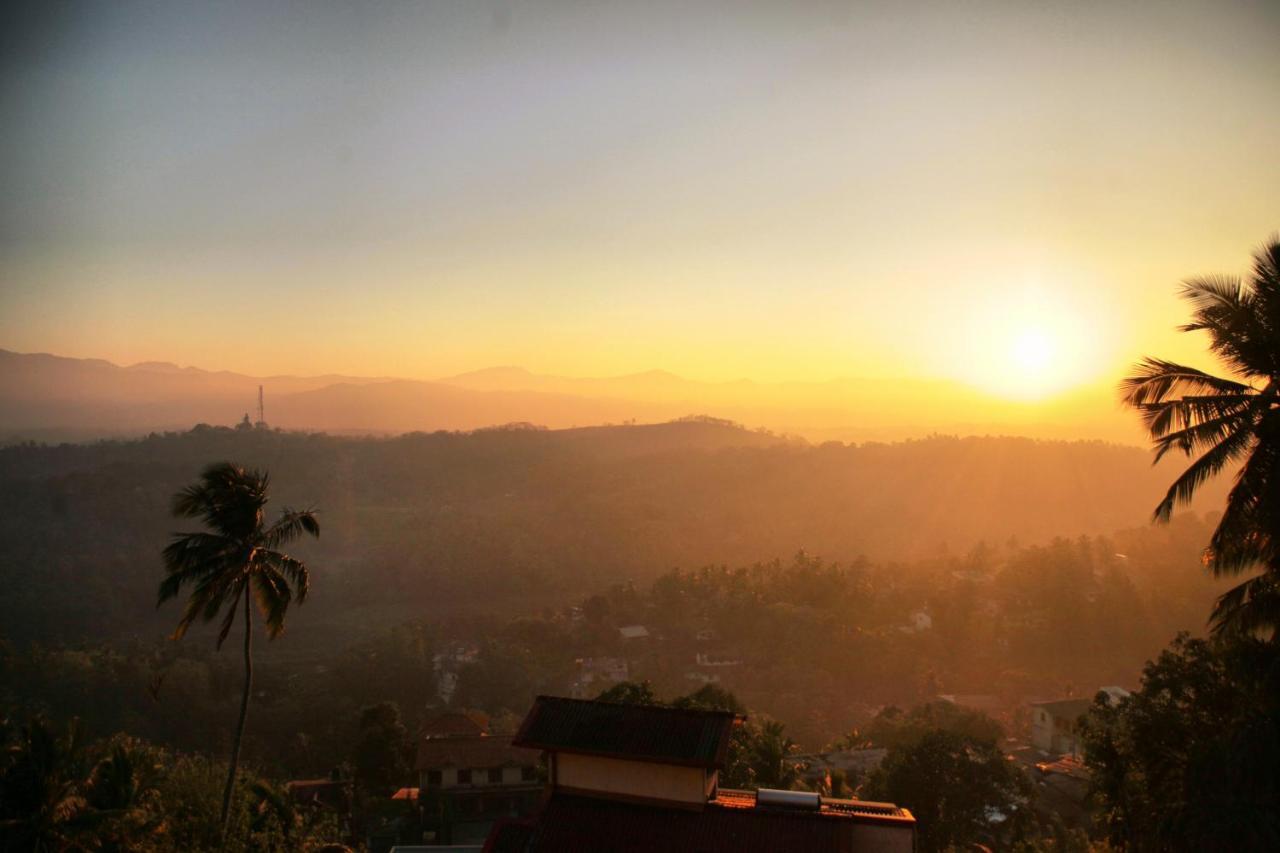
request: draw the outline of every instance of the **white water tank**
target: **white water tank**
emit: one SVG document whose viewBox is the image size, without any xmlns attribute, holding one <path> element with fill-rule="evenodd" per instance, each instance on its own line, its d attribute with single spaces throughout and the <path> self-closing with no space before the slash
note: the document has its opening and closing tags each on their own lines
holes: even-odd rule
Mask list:
<svg viewBox="0 0 1280 853">
<path fill-rule="evenodd" d="M 780 809 L 815 811 L 821 811 L 821 794 L 813 792 L 770 789 L 759 789 L 756 793 L 756 807 Z"/>
</svg>

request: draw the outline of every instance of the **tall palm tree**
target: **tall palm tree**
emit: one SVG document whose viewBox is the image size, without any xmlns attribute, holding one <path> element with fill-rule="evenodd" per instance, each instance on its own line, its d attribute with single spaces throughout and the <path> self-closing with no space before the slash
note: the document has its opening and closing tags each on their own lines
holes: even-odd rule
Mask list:
<svg viewBox="0 0 1280 853">
<path fill-rule="evenodd" d="M 192 588 L 173 638 L 181 638 L 198 617 L 207 622 L 226 609 L 216 641 L 219 649 L 231 630 L 241 601 L 244 613 L 244 686 L 222 805 L 221 820 L 224 843 L 252 683 L 252 601 L 256 601 L 271 640 L 283 632 L 286 613 L 293 599 L 303 604 L 309 589 L 309 572 L 303 563 L 277 549 L 304 534 L 320 535 L 314 512 L 285 508 L 276 523 L 264 528 L 264 508 L 268 500 L 269 474 L 223 461 L 205 468 L 198 482 L 174 496 L 172 509 L 175 516 L 202 519 L 210 531 L 176 534 L 162 553 L 167 574 L 159 586 L 159 604 L 178 596 L 185 585 Z"/>
<path fill-rule="evenodd" d="M 1140 412 L 1151 437 L 1157 461 L 1173 449 L 1197 458 L 1173 483 L 1153 514 L 1156 520 L 1166 522 L 1176 504 L 1188 502 L 1201 484 L 1227 467 L 1239 467 L 1221 519 L 1203 556 L 1215 576 L 1237 575 L 1259 567 L 1263 571 L 1220 596 L 1211 617 L 1215 632 L 1272 630 L 1280 638 L 1280 492 L 1280 237 L 1276 236 L 1255 253 L 1251 274 L 1246 278 L 1215 276 L 1187 280 L 1179 294 L 1192 304 L 1192 322 L 1180 327 L 1181 331 L 1206 331 L 1210 348 L 1233 377 L 1225 378 L 1163 360 L 1146 357 L 1120 385 L 1124 402 Z"/>
</svg>

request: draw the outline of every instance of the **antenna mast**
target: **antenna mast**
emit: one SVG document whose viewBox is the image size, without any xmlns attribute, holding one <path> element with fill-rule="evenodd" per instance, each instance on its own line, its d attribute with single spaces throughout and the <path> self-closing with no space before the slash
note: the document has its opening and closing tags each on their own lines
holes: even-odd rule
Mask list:
<svg viewBox="0 0 1280 853">
<path fill-rule="evenodd" d="M 257 426 L 265 426 L 264 405 L 264 397 L 263 386 L 259 384 L 258 395 L 258 409 Z"/>
</svg>

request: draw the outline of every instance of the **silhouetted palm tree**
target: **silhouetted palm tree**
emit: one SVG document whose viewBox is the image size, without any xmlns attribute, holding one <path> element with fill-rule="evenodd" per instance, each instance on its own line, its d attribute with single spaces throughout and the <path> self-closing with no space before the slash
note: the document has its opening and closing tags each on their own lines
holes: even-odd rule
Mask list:
<svg viewBox="0 0 1280 853">
<path fill-rule="evenodd" d="M 206 467 L 197 483 L 174 495 L 173 512 L 176 516 L 202 519 L 210 531 L 178 534 L 162 553 L 167 573 L 159 588 L 159 603 L 178 596 L 185 585 L 192 588 L 174 637 L 179 639 L 198 617 L 209 622 L 225 609 L 216 643 L 219 649 L 232 628 L 239 603 L 243 600 L 245 677 L 240 712 L 234 737 L 221 814 L 222 832 L 225 838 L 252 682 L 251 625 L 251 602 L 256 600 L 269 637 L 273 639 L 283 631 L 286 612 L 295 597 L 301 605 L 310 587 L 307 566 L 276 549 L 305 533 L 318 537 L 320 528 L 313 512 L 285 509 L 276 523 L 264 528 L 264 507 L 268 500 L 269 475 L 225 462 Z"/>
<path fill-rule="evenodd" d="M 1229 466 L 1240 466 L 1222 517 L 1205 552 L 1205 562 L 1216 576 L 1235 575 L 1259 566 L 1264 571 L 1220 596 L 1211 617 L 1215 631 L 1276 629 L 1280 611 L 1280 243 L 1277 236 L 1255 253 L 1252 272 L 1246 281 L 1222 275 L 1186 281 L 1180 295 L 1193 305 L 1192 322 L 1179 328 L 1184 331 L 1207 331 L 1210 349 L 1235 378 L 1221 378 L 1196 369 L 1146 357 L 1121 384 L 1124 402 L 1140 412 L 1152 438 L 1157 461 L 1172 449 L 1197 458 L 1171 485 L 1154 512 L 1156 520 L 1167 521 L 1175 505 L 1189 501 L 1200 484 Z"/>
</svg>

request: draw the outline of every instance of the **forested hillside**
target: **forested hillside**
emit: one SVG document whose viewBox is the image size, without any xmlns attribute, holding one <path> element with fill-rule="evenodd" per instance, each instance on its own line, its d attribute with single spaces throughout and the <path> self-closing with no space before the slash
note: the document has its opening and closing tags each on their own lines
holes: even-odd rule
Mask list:
<svg viewBox="0 0 1280 853">
<path fill-rule="evenodd" d="M 1026 544 L 1144 524 L 1168 475 L 1139 450 L 1093 443 L 1051 443 L 1012 438 L 937 438 L 893 444 L 811 446 L 720 422 L 698 421 L 557 431 L 515 428 L 377 439 L 206 427 L 132 441 L 79 445 L 11 447 L 0 451 L 0 573 L 9 591 L 0 604 L 0 616 L 11 639 L 69 640 L 156 633 L 170 626 L 174 615 L 153 613 L 160 549 L 182 524 L 168 517 L 168 499 L 208 462 L 226 459 L 271 470 L 278 505 L 312 505 L 320 511 L 324 535 L 304 552 L 317 573 L 315 601 L 295 616 L 297 631 L 356 622 L 352 615 L 432 618 L 453 612 L 521 610 L 625 579 L 645 582 L 674 567 L 751 563 L 804 550 L 836 560 L 906 560 L 963 552 L 980 542 Z M 1210 505 L 1220 500 L 1222 483 L 1201 496 Z"/>
</svg>

